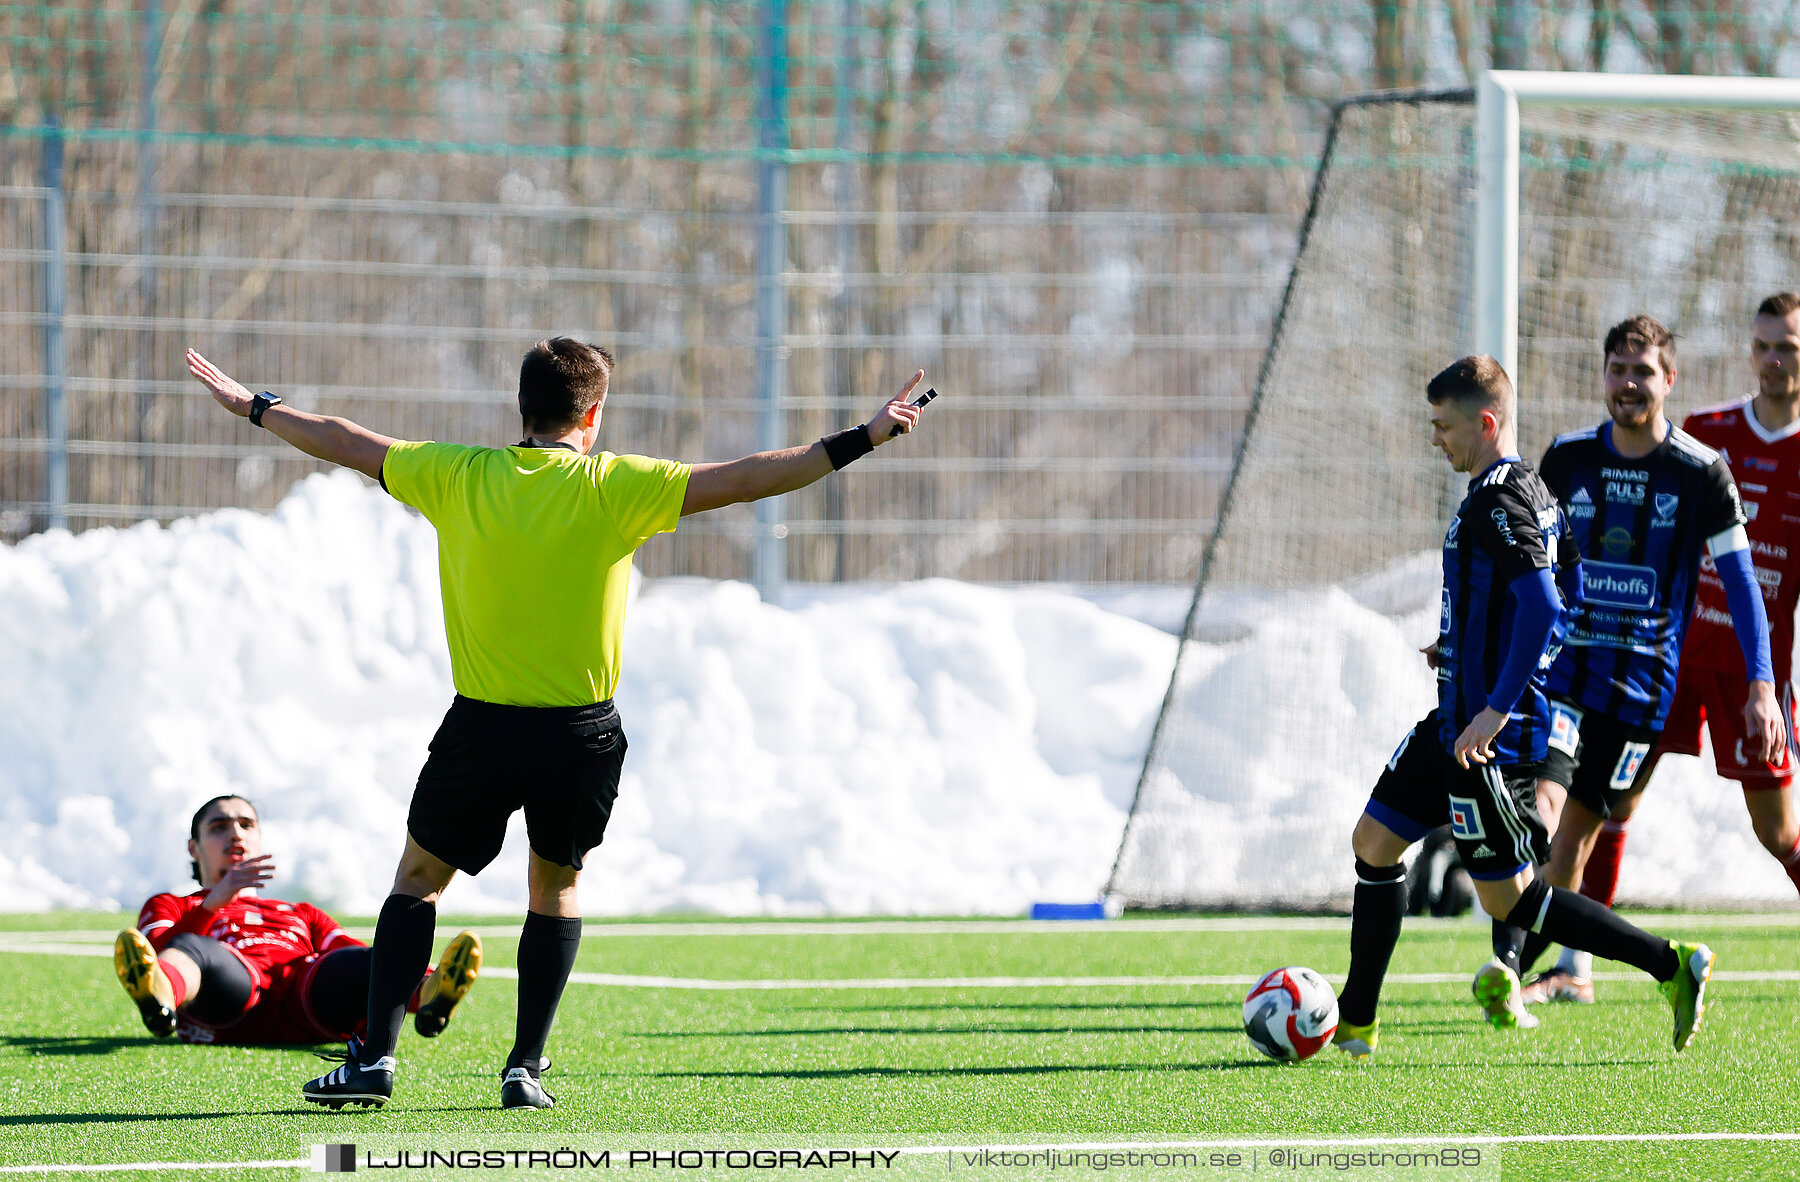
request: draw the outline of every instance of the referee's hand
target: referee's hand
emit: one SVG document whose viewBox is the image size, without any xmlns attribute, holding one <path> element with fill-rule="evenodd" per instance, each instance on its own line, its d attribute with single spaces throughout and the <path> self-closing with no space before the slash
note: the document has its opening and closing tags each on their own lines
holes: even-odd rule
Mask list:
<svg viewBox="0 0 1800 1182">
<path fill-rule="evenodd" d="M 1509 716 L 1485 706 L 1482 711 L 1471 721 L 1455 742 L 1453 754 L 1460 766 L 1468 769 L 1472 763 L 1485 764 L 1496 755 L 1493 748 L 1494 740 L 1505 725 Z"/>
<path fill-rule="evenodd" d="M 186 360 L 190 373 L 205 386 L 220 405 L 239 417 L 247 417 L 251 409 L 252 395 L 249 390 L 220 370 L 197 351 L 190 348 L 186 354 Z"/>
<path fill-rule="evenodd" d="M 909 405 L 907 400 L 924 378 L 924 371 L 920 370 L 915 373 L 896 397 L 888 402 L 865 426 L 871 443 L 878 448 L 896 435 L 909 433 L 917 423 L 922 412 L 922 408 Z"/>
</svg>

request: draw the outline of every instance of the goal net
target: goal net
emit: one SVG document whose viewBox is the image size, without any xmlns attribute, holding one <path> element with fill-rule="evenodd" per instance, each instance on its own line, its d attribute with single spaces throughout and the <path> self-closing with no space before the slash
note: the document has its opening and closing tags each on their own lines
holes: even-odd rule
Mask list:
<svg viewBox="0 0 1800 1182">
<path fill-rule="evenodd" d="M 1436 636 L 1441 535 L 1466 486 L 1430 445 L 1422 388 L 1453 358 L 1475 350 L 1477 125 L 1473 92 L 1365 96 L 1340 104 L 1318 171 L 1299 249 L 1197 587 L 1108 892 L 1129 907 L 1319 908 L 1344 904 L 1352 881 L 1348 836 L 1377 776 L 1403 735 L 1435 702 L 1435 684 L 1417 649 Z M 1800 286 L 1800 111 L 1519 106 L 1518 358 L 1522 452 L 1535 461 L 1556 433 L 1602 420 L 1600 340 L 1611 323 L 1647 311 L 1676 332 L 1679 364 L 1670 417 L 1754 392 L 1747 328 L 1763 296 Z M 1632 824 L 1619 895 L 1629 901 L 1752 905 L 1794 899 L 1791 884 L 1754 841 L 1737 787 L 1713 778 L 1710 757 L 1666 760 Z"/>
</svg>

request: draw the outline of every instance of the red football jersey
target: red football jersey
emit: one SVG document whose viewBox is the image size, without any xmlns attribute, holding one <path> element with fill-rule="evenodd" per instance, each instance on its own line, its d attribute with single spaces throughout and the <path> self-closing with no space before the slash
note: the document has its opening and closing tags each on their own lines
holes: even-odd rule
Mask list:
<svg viewBox="0 0 1800 1182">
<path fill-rule="evenodd" d="M 1683 424 L 1683 429 L 1725 456 L 1736 481 L 1746 514 L 1754 567 L 1769 619 L 1773 668 L 1778 684 L 1790 681 L 1796 602 L 1800 595 L 1800 440 L 1800 422 L 1773 433 L 1760 425 L 1746 400 L 1693 412 Z M 1683 646 L 1682 665 L 1744 674 L 1743 655 L 1733 630 L 1724 588 L 1708 558 L 1702 562 L 1694 615 Z"/>
<path fill-rule="evenodd" d="M 273 898 L 242 895 L 214 913 L 203 910 L 204 888 L 184 897 L 166 893 L 149 898 L 140 913 L 137 928 L 160 952 L 177 933 L 185 931 L 212 938 L 234 949 L 256 972 L 261 984 L 288 976 L 288 969 L 305 958 L 340 947 L 361 945 L 330 916 L 308 903 L 290 903 Z"/>
<path fill-rule="evenodd" d="M 177 1035 L 184 1041 L 256 1044 L 304 1044 L 346 1039 L 348 1032 L 327 1029 L 312 1011 L 306 995 L 312 968 L 326 952 L 363 945 L 343 930 L 332 917 L 312 905 L 244 895 L 214 913 L 201 907 L 207 891 L 199 890 L 190 895 L 158 894 L 143 904 L 137 927 L 159 952 L 178 934 L 185 931 L 216 940 L 240 958 L 251 974 L 254 989 L 243 1017 L 221 1027 L 200 1022 L 183 1010 L 178 1013 Z"/>
</svg>

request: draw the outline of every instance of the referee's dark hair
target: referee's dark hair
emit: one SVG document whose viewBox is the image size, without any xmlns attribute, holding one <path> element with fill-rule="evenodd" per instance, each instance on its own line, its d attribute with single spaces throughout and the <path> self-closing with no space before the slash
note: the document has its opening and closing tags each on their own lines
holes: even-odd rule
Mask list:
<svg viewBox="0 0 1800 1182">
<path fill-rule="evenodd" d="M 1426 397 L 1433 406 L 1450 401 L 1466 412 L 1482 409 L 1491 409 L 1500 422 L 1509 422 L 1513 414 L 1514 392 L 1512 384 L 1502 365 L 1491 356 L 1476 354 L 1463 357 L 1452 363 L 1431 379 L 1426 388 Z"/>
<path fill-rule="evenodd" d="M 540 341 L 525 354 L 520 371 L 518 403 L 526 432 L 532 434 L 565 432 L 576 425 L 591 407 L 605 399 L 614 359 L 609 350 L 562 336 Z"/>
<path fill-rule="evenodd" d="M 1661 323 L 1649 315 L 1641 314 L 1619 322 L 1608 331 L 1603 343 L 1603 360 L 1615 352 L 1627 349 L 1634 351 L 1649 349 L 1657 350 L 1659 362 L 1666 375 L 1675 371 L 1675 351 L 1673 334 Z"/>
<path fill-rule="evenodd" d="M 248 798 L 236 793 L 231 793 L 213 797 L 202 804 L 193 816 L 190 826 L 190 839 L 197 841 L 201 825 L 210 811 L 221 802 L 234 799 L 241 800 L 250 806 L 253 814 L 259 815 L 257 808 Z M 190 860 L 191 875 L 196 882 L 204 886 L 199 865 L 197 860 Z"/>
</svg>

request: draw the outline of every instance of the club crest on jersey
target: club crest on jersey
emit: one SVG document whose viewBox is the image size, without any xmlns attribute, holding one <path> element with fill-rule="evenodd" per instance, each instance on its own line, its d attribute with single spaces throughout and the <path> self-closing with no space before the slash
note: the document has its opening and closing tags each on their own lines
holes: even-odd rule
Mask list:
<svg viewBox="0 0 1800 1182">
<path fill-rule="evenodd" d="M 1654 497 L 1654 506 L 1658 520 L 1671 523 L 1679 503 L 1678 495 L 1671 493 L 1656 493 Z"/>
</svg>

